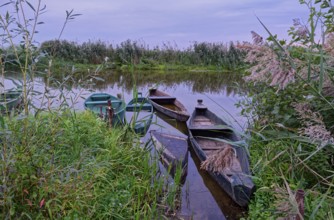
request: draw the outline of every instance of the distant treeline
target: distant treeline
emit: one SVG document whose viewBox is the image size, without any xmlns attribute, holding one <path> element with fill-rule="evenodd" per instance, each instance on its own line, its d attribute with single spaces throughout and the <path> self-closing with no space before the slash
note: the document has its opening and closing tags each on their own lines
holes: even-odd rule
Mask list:
<svg viewBox="0 0 334 220">
<path fill-rule="evenodd" d="M 100 64 L 105 61 L 106 58 L 118 66 L 127 65 L 145 65 L 149 68 L 155 66 L 163 64 L 182 65 L 211 66 L 216 66 L 225 69 L 234 69 L 242 65 L 245 54 L 234 45 L 233 42 L 227 43 L 218 43 L 196 42 L 183 51 L 176 46 L 168 43 L 160 47 L 158 46 L 151 49 L 144 43 L 128 40 L 123 42 L 118 45 L 112 45 L 101 41 L 91 42 L 91 41 L 80 44 L 64 40 L 52 40 L 42 43 L 41 50 L 45 53 L 66 61 L 71 61 L 76 63 L 91 64 Z"/>
</svg>

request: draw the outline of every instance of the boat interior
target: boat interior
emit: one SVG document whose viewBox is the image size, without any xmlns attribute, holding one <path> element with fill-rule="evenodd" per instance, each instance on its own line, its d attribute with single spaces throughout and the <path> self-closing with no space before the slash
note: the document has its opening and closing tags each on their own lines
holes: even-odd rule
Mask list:
<svg viewBox="0 0 334 220">
<path fill-rule="evenodd" d="M 143 98 L 139 97 L 138 99 L 133 99 L 128 105 L 127 104 L 126 111 L 133 112 L 146 111 L 151 112 L 153 108 L 151 104 L 150 104 L 146 98 Z"/>
</svg>

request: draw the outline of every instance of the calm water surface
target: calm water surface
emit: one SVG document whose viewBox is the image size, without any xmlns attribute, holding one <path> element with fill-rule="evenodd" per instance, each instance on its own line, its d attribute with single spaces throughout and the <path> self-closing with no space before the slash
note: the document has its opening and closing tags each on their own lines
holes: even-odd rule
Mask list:
<svg viewBox="0 0 334 220">
<path fill-rule="evenodd" d="M 225 74 L 221 73 L 205 72 L 187 72 L 177 73 L 173 72 L 165 73 L 144 72 L 124 73 L 111 72 L 103 76 L 105 82 L 96 81 L 96 85 L 85 88 L 75 88 L 65 94 L 69 97 L 75 97 L 76 102 L 72 106 L 77 110 L 83 110 L 84 97 L 88 97 L 91 92 L 105 92 L 114 95 L 121 93 L 127 103 L 131 101 L 134 87 L 145 96 L 147 95 L 149 88 L 156 87 L 165 92 L 178 98 L 191 113 L 196 105 L 198 99 L 202 99 L 204 104 L 211 110 L 235 127 L 237 129 L 242 129 L 246 122 L 244 118 L 240 116 L 240 110 L 236 108 L 234 104 L 243 98 L 239 92 L 243 92 L 243 83 L 238 74 L 230 73 Z M 208 219 L 212 220 L 219 219 L 239 219 L 245 211 L 236 205 L 218 186 L 205 171 L 199 169 L 199 161 L 194 152 L 190 149 L 188 169 L 188 174 L 185 182 L 182 188 L 181 200 L 182 200 L 179 216 L 189 219 Z M 187 128 L 185 123 L 179 123 L 163 115 L 157 113 L 154 117 L 155 124 L 151 125 L 150 130 L 157 130 L 174 134 L 185 135 Z M 34 89 L 41 92 L 44 91 L 44 78 L 36 78 L 34 82 Z M 5 81 L 6 88 L 14 87 L 11 79 Z M 38 106 L 41 98 L 37 96 L 32 102 Z M 147 133 L 143 141 L 149 140 L 151 134 Z M 19 75 L 13 75 L 12 78 L 19 79 Z M 59 94 L 55 89 L 54 92 L 55 95 Z M 57 106 L 57 100 L 52 104 Z"/>
</svg>

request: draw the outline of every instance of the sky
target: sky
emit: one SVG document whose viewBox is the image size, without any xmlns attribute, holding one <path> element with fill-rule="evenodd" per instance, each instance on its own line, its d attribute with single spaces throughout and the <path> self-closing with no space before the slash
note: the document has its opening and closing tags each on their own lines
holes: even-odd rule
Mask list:
<svg viewBox="0 0 334 220">
<path fill-rule="evenodd" d="M 299 18 L 307 24 L 308 10 L 305 5 L 300 5 L 298 0 L 165 0 L 161 1 L 153 0 L 42 0 L 42 4 L 46 4 L 46 11 L 39 19 L 46 24 L 40 25 L 35 39 L 41 42 L 58 38 L 60 32 L 66 16 L 66 10 L 81 14 L 67 25 L 61 38 L 80 43 L 90 40 L 94 41 L 101 40 L 108 43 L 117 44 L 128 39 L 143 42 L 151 47 L 165 43 L 175 45 L 179 48 L 186 48 L 194 42 L 222 42 L 227 43 L 231 41 L 251 41 L 251 31 L 255 31 L 266 38 L 268 35 L 257 19 L 258 16 L 273 34 L 277 34 L 280 39 L 288 39 L 287 31 L 292 25 L 293 18 Z M 38 0 L 29 0 L 32 5 Z M 0 13 L 4 13 L 5 8 L 0 8 Z"/>
</svg>

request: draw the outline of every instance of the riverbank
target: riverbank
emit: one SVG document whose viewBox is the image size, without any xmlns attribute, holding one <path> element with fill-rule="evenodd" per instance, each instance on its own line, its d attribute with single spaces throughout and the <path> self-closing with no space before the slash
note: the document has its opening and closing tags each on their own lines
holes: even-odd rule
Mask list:
<svg viewBox="0 0 334 220">
<path fill-rule="evenodd" d="M 77 73 L 87 73 L 88 71 L 93 72 L 97 69 L 99 69 L 99 74 L 103 75 L 111 71 L 125 72 L 134 71 L 162 72 L 162 73 L 170 71 L 182 72 L 186 71 L 195 72 L 219 72 L 226 73 L 231 72 L 231 70 L 225 69 L 220 66 L 210 65 L 196 65 L 174 64 L 170 64 L 166 63 L 160 64 L 159 63 L 153 64 L 142 63 L 136 64 L 117 64 L 111 60 L 106 62 L 102 62 L 101 64 L 87 64 L 69 61 L 64 61 L 56 58 L 53 62 L 54 62 L 53 70 L 55 74 L 59 74 L 71 70 L 74 68 Z M 38 65 L 38 69 L 43 70 L 46 66 L 46 62 L 42 62 Z M 242 70 L 241 66 L 233 71 L 238 71 Z"/>
<path fill-rule="evenodd" d="M 2 147 L 2 161 L 1 165 L 2 181 L 1 191 L 2 193 L 1 218 L 5 219 L 28 218 L 32 219 L 45 218 L 83 218 L 106 219 L 114 218 L 121 219 L 153 219 L 160 215 L 158 202 L 161 201 L 163 182 L 156 177 L 157 171 L 156 165 L 150 156 L 149 150 L 140 147 L 133 135 L 125 130 L 118 128 L 108 129 L 105 123 L 89 112 L 77 113 L 66 111 L 46 113 L 35 118 L 31 117 L 6 121 L 2 123 L 1 131 Z"/>
<path fill-rule="evenodd" d="M 157 72 L 164 73 L 172 71 L 177 72 L 183 72 L 187 71 L 192 72 L 201 72 L 205 73 L 210 72 L 219 72 L 224 73 L 241 72 L 246 68 L 243 66 L 235 67 L 233 70 L 225 68 L 221 66 L 213 65 L 180 64 L 166 63 L 161 63 L 149 64 L 145 63 L 133 64 L 126 64 L 116 63 L 111 60 L 97 64 L 89 63 L 83 63 L 64 60 L 57 58 L 52 58 L 52 66 L 49 66 L 50 59 L 43 58 L 35 64 L 35 70 L 36 74 L 46 74 L 50 72 L 55 76 L 69 75 L 74 72 L 78 74 L 90 74 L 97 73 L 102 76 L 112 71 L 123 72 L 140 71 L 153 72 Z M 6 69 L 13 72 L 20 72 L 19 66 L 14 63 L 6 63 Z"/>
</svg>

